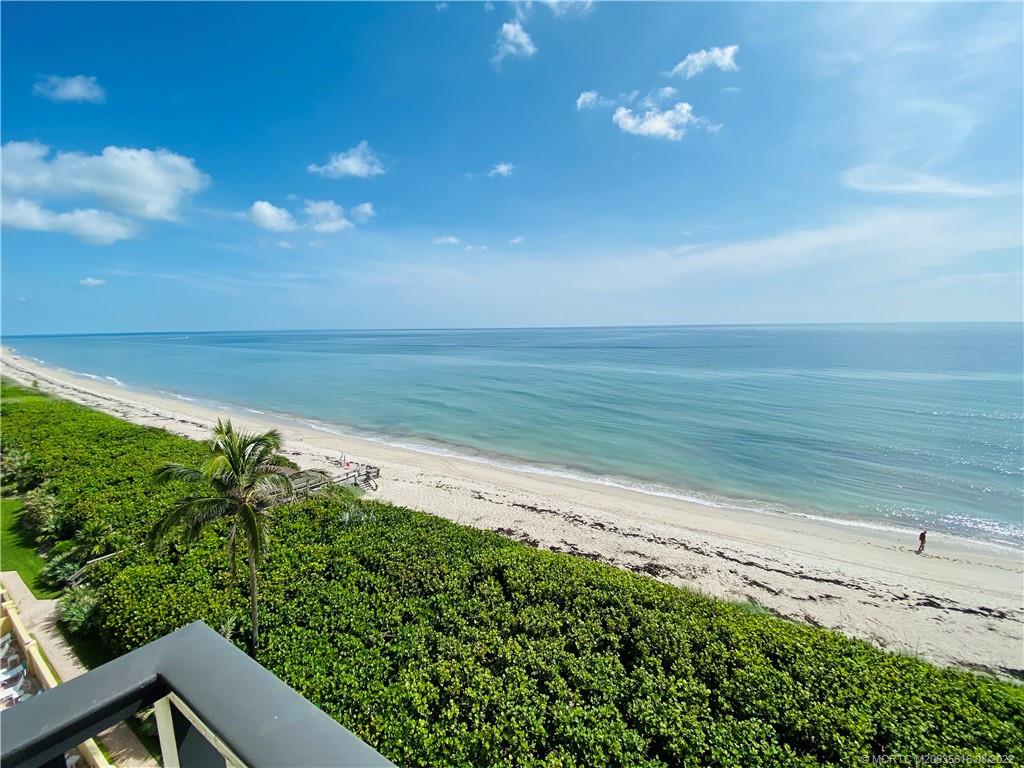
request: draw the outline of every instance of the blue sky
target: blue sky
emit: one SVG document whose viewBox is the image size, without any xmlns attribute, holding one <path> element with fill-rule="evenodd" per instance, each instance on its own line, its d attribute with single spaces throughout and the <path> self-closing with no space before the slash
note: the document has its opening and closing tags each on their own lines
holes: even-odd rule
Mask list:
<svg viewBox="0 0 1024 768">
<path fill-rule="evenodd" d="M 411 327 L 1022 319 L 1022 5 L 960 5 L 496 3 L 410 4 L 2 4 L 3 333 L 288 328 Z"/>
</svg>

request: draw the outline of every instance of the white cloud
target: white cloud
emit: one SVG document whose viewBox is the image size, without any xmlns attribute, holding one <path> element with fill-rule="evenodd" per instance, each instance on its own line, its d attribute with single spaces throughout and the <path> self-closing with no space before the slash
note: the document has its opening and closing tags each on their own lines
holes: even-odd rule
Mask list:
<svg viewBox="0 0 1024 768">
<path fill-rule="evenodd" d="M 582 91 L 579 95 L 576 101 L 576 107 L 577 111 L 589 108 L 596 106 L 599 94 L 595 91 Z"/>
<path fill-rule="evenodd" d="M 564 18 L 574 16 L 579 16 L 588 14 L 593 9 L 593 0 L 541 0 L 552 12 L 557 18 Z"/>
<path fill-rule="evenodd" d="M 597 91 L 590 90 L 581 92 L 576 101 L 576 107 L 577 111 L 596 107 L 598 105 L 601 98 Z"/>
<path fill-rule="evenodd" d="M 249 217 L 254 224 L 266 230 L 279 232 L 295 230 L 298 226 L 290 212 L 286 209 L 277 207 L 266 201 L 255 201 L 249 211 Z"/>
<path fill-rule="evenodd" d="M 521 244 L 526 239 L 522 236 L 517 236 L 509 240 L 509 244 L 516 245 Z"/>
<path fill-rule="evenodd" d="M 940 6 L 892 4 L 870 8 L 850 4 L 812 13 L 804 26 L 789 26 L 790 40 L 780 41 L 799 56 L 799 41 L 814 39 L 817 45 L 802 49 L 807 59 L 798 64 L 821 82 L 821 87 L 809 90 L 806 115 L 815 116 L 802 124 L 803 142 L 817 146 L 832 139 L 845 155 L 857 158 L 839 177 L 842 184 L 864 192 L 968 198 L 990 197 L 1021 189 L 1019 166 L 1005 174 L 1016 183 L 981 184 L 970 181 L 975 171 L 968 158 L 978 158 L 979 134 L 993 157 L 1020 148 L 1005 129 L 1005 104 L 1019 100 L 1019 78 L 1005 77 L 1007 72 L 1020 70 L 1020 6 L 990 5 L 952 23 L 955 13 Z M 835 130 L 834 106 L 837 99 L 848 108 L 840 130 Z"/>
<path fill-rule="evenodd" d="M 36 231 L 64 232 L 91 244 L 104 245 L 133 237 L 136 233 L 136 228 L 133 222 L 108 212 L 94 209 L 80 209 L 60 213 L 44 208 L 37 203 L 26 199 L 4 199 L 2 206 L 2 224 L 6 227 Z"/>
<path fill-rule="evenodd" d="M 548 285 L 554 285 L 568 305 L 589 307 L 593 296 L 615 294 L 647 300 L 672 286 L 685 293 L 690 285 L 708 285 L 711 279 L 725 292 L 737 281 L 756 284 L 762 280 L 790 281 L 797 285 L 826 268 L 836 276 L 834 285 L 845 297 L 869 286 L 933 274 L 935 266 L 969 264 L 971 254 L 1021 247 L 1020 221 L 1001 221 L 982 208 L 938 211 L 900 207 L 854 211 L 844 217 L 803 228 L 783 230 L 763 238 L 697 244 L 653 250 L 644 248 L 587 255 L 585 262 L 573 257 L 484 262 L 489 270 L 474 283 L 482 295 L 497 285 L 501 296 L 532 295 L 531 305 Z M 798 317 L 807 307 L 796 306 Z"/>
<path fill-rule="evenodd" d="M 325 245 L 324 240 L 316 239 L 309 242 L 309 246 L 313 248 L 321 248 Z"/>
<path fill-rule="evenodd" d="M 331 154 L 324 165 L 311 164 L 306 167 L 309 172 L 332 178 L 351 176 L 366 178 L 386 173 L 386 168 L 365 139 L 355 146 L 343 152 Z"/>
<path fill-rule="evenodd" d="M 639 91 L 635 90 L 618 96 L 619 105 L 612 117 L 613 122 L 622 130 L 629 133 L 676 141 L 684 137 L 687 127 L 702 128 L 713 134 L 721 129 L 722 125 L 710 123 L 707 119 L 694 115 L 692 105 L 681 101 L 668 109 L 661 109 L 660 103 L 677 98 L 679 92 L 674 87 L 666 86 L 649 93 L 638 101 Z M 576 103 L 577 110 L 614 105 L 616 101 L 601 96 L 595 91 L 585 91 L 580 93 Z M 636 103 L 636 109 L 628 106 Z"/>
<path fill-rule="evenodd" d="M 674 87 L 669 86 L 658 89 L 656 92 L 651 93 L 646 96 L 639 102 L 639 106 L 648 109 L 656 107 L 663 102 L 678 97 L 678 92 Z"/>
<path fill-rule="evenodd" d="M 37 142 L 7 142 L 0 151 L 2 166 L 2 183 L 4 190 L 18 194 L 44 198 L 92 196 L 125 214 L 145 219 L 175 220 L 182 201 L 188 196 L 205 189 L 210 179 L 196 167 L 192 159 L 164 150 L 136 149 L 108 146 L 98 155 L 88 155 L 78 152 L 60 152 L 49 160 L 50 147 Z"/>
<path fill-rule="evenodd" d="M 368 202 L 364 202 L 352 208 L 351 211 L 352 216 L 360 223 L 364 223 L 368 221 L 376 215 L 375 209 L 372 203 Z"/>
<path fill-rule="evenodd" d="M 394 322 L 423 323 L 420 299 L 426 293 L 435 299 L 429 324 L 440 326 L 458 324 L 482 326 L 522 324 L 524 318 L 537 325 L 614 325 L 640 321 L 653 324 L 689 322 L 826 322 L 856 320 L 937 320 L 948 307 L 959 318 L 958 295 L 950 289 L 942 306 L 931 302 L 919 312 L 906 312 L 899 300 L 911 298 L 909 294 L 884 301 L 880 291 L 887 285 L 901 285 L 949 271 L 961 272 L 976 265 L 972 254 L 1021 246 L 1021 230 L 1017 211 L 1007 220 L 989 205 L 965 204 L 961 210 L 931 211 L 900 206 L 857 211 L 847 209 L 842 217 L 819 219 L 801 228 L 776 228 L 769 236 L 660 250 L 612 247 L 578 254 L 552 252 L 536 258 L 516 251 L 514 259 L 497 259 L 452 247 L 430 259 L 418 258 L 414 252 L 386 263 L 378 261 L 347 265 L 346 286 L 373 298 L 375 311 Z M 1020 277 L 1012 278 L 1012 264 L 1003 286 L 973 319 L 1020 317 Z M 415 311 L 402 315 L 411 304 Z M 725 237 L 727 227 L 715 235 Z"/>
<path fill-rule="evenodd" d="M 313 200 L 306 200 L 304 208 L 304 212 L 307 217 L 309 225 L 315 232 L 330 233 L 341 231 L 353 227 L 353 223 L 345 216 L 343 208 L 332 200 L 317 201 Z"/>
<path fill-rule="evenodd" d="M 647 109 L 642 115 L 634 114 L 633 110 L 625 107 L 620 107 L 613 113 L 613 122 L 623 131 L 632 134 L 677 141 L 683 137 L 688 126 L 703 126 L 707 122 L 702 118 L 695 116 L 691 104 L 679 101 L 673 108 L 662 111 L 655 107 Z"/>
<path fill-rule="evenodd" d="M 79 284 L 84 287 L 98 287 L 106 285 L 106 280 L 96 278 L 89 276 L 79 281 Z"/>
<path fill-rule="evenodd" d="M 487 172 L 487 177 L 492 177 L 496 176 L 507 177 L 511 175 L 514 171 L 516 166 L 510 163 L 502 162 L 495 165 L 491 170 Z"/>
<path fill-rule="evenodd" d="M 537 49 L 529 35 L 519 20 L 504 23 L 499 31 L 492 62 L 498 65 L 506 56 L 524 57 L 528 58 L 537 53 Z"/>
<path fill-rule="evenodd" d="M 365 223 L 375 216 L 374 204 L 367 202 L 361 203 L 350 210 L 351 219 L 347 216 L 344 208 L 333 200 L 305 200 L 302 210 L 304 218 L 301 222 L 297 220 L 291 211 L 274 205 L 267 201 L 256 201 L 244 216 L 260 227 L 270 231 L 283 232 L 306 229 L 322 233 L 334 233 L 349 229 L 355 226 L 354 222 Z M 314 240 L 309 244 L 313 247 L 323 247 L 323 241 Z M 293 245 L 287 241 L 279 241 L 277 246 L 289 248 Z"/>
<path fill-rule="evenodd" d="M 708 68 L 714 66 L 723 71 L 737 71 L 738 67 L 734 60 L 739 48 L 736 44 L 724 47 L 715 47 L 690 53 L 674 67 L 667 75 L 672 76 L 681 75 L 689 79 L 699 74 Z"/>
<path fill-rule="evenodd" d="M 907 170 L 883 163 L 868 163 L 851 168 L 844 173 L 842 179 L 846 186 L 859 191 L 892 194 L 918 194 L 965 198 L 982 198 L 1019 193 L 1020 185 L 1009 183 L 989 185 L 970 185 L 929 173 Z"/>
<path fill-rule="evenodd" d="M 456 245 L 461 242 L 459 238 L 451 235 L 435 237 L 432 242 L 436 245 Z"/>
<path fill-rule="evenodd" d="M 617 99 L 606 97 L 594 90 L 582 91 L 576 101 L 576 110 L 592 109 L 598 107 L 607 107 L 637 103 L 644 108 L 654 107 L 662 102 L 678 97 L 678 91 L 669 85 L 648 94 L 638 101 L 640 91 L 636 89 L 618 95 Z"/>
<path fill-rule="evenodd" d="M 96 77 L 80 75 L 65 77 L 54 75 L 40 77 L 33 87 L 33 92 L 37 95 L 53 101 L 62 101 L 104 103 L 106 96 L 105 90 L 99 85 Z"/>
<path fill-rule="evenodd" d="M 464 251 L 468 252 L 479 251 L 489 251 L 488 247 L 485 245 L 465 245 Z"/>
<path fill-rule="evenodd" d="M 884 208 L 864 212 L 835 223 L 813 228 L 792 230 L 761 239 L 722 244 L 692 245 L 656 253 L 646 266 L 652 284 L 695 272 L 737 272 L 757 275 L 815 264 L 844 262 L 856 266 L 860 275 L 866 280 L 870 268 L 875 270 L 872 280 L 886 274 L 913 274 L 925 267 L 958 260 L 969 254 L 987 250 L 1020 247 L 1020 228 L 986 222 L 966 211 L 938 211 L 908 208 Z"/>
<path fill-rule="evenodd" d="M 293 245 L 290 241 L 282 240 L 276 243 L 277 247 L 282 249 L 291 250 L 295 247 Z"/>
</svg>

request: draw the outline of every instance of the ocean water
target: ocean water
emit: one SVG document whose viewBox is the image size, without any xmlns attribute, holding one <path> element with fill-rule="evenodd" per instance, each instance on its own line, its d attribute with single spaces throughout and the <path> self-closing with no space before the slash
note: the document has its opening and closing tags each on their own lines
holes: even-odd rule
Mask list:
<svg viewBox="0 0 1024 768">
<path fill-rule="evenodd" d="M 20 354 L 129 387 L 247 408 L 305 422 L 322 429 L 354 432 L 393 443 L 682 497 L 784 513 L 822 516 L 852 525 L 918 527 L 1024 548 L 1024 326 L 1014 324 L 580 328 L 575 329 L 258 332 L 185 333 L 4 338 Z"/>
</svg>

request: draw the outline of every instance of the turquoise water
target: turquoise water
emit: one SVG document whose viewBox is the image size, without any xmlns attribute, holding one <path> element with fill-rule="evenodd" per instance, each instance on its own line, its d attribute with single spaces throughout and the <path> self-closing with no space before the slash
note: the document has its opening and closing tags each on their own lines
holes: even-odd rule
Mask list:
<svg viewBox="0 0 1024 768">
<path fill-rule="evenodd" d="M 332 429 L 349 430 L 396 443 L 703 500 L 792 513 L 821 515 L 854 524 L 917 526 L 1024 546 L 1024 406 L 1024 374 L 1022 325 L 973 325 L 692 327 L 496 330 L 237 332 L 6 338 L 18 352 L 76 372 L 114 379 L 126 386 L 254 409 Z"/>
</svg>

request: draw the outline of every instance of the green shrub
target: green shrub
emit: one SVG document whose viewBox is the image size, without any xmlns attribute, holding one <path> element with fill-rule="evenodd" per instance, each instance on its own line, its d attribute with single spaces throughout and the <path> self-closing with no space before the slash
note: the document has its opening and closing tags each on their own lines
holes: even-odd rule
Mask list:
<svg viewBox="0 0 1024 768">
<path fill-rule="evenodd" d="M 46 555 L 47 561 L 40 573 L 40 579 L 47 586 L 57 589 L 67 586 L 75 574 L 80 570 L 84 563 L 79 557 L 73 542 L 69 541 L 60 541 Z"/>
<path fill-rule="evenodd" d="M 199 558 L 188 558 L 176 564 L 136 564 L 125 567 L 110 566 L 117 574 L 105 582 L 100 610 L 100 634 L 113 651 L 123 653 L 152 641 L 186 624 L 200 619 L 218 630 L 235 626 L 239 620 L 247 615 L 247 604 L 240 598 L 233 599 L 231 592 L 216 575 L 206 569 Z"/>
<path fill-rule="evenodd" d="M 45 484 L 28 491 L 24 496 L 23 503 L 24 510 L 21 520 L 22 526 L 34 537 L 39 537 L 43 531 L 51 530 L 55 517 L 58 513 L 58 503 L 56 498 L 46 490 Z"/>
<path fill-rule="evenodd" d="M 14 447 L 4 445 L 0 452 L 0 484 L 13 486 L 16 490 L 25 491 L 31 489 L 40 483 L 43 477 L 40 467 L 33 459 L 29 453 Z"/>
<path fill-rule="evenodd" d="M 130 543 L 123 535 L 116 533 L 106 521 L 94 518 L 85 521 L 81 528 L 74 534 L 75 552 L 80 559 L 86 561 L 109 554 Z"/>
<path fill-rule="evenodd" d="M 78 520 L 72 511 L 57 503 L 40 525 L 35 535 L 40 542 L 52 544 L 64 541 L 74 536 Z"/>
<path fill-rule="evenodd" d="M 261 582 L 262 645 L 257 660 L 401 766 L 775 766 L 854 765 L 870 754 L 948 754 L 983 762 L 998 754 L 1024 761 L 1024 688 L 890 654 L 833 632 L 789 622 L 572 556 L 541 551 L 427 515 L 341 493 L 276 507 Z M 1 404 L 5 444 L 32 453 L 60 506 L 74 511 L 76 535 L 88 529 L 141 544 L 155 517 L 188 489 L 153 485 L 150 471 L 164 461 L 198 464 L 205 447 L 19 388 Z M 197 618 L 231 637 L 244 637 L 248 619 L 245 571 L 234 577 L 221 540 L 226 530 L 214 528 L 188 548 L 173 545 L 159 555 L 135 545 L 87 570 L 100 601 L 93 615 L 100 638 L 115 652 L 129 651 Z M 79 545 L 71 537 L 54 546 L 51 557 L 71 557 Z"/>
<path fill-rule="evenodd" d="M 97 609 L 99 602 L 100 596 L 97 590 L 89 587 L 80 586 L 69 590 L 60 599 L 58 605 L 61 623 L 72 633 L 78 635 L 85 635 L 94 632 L 97 627 L 98 614 Z"/>
</svg>

